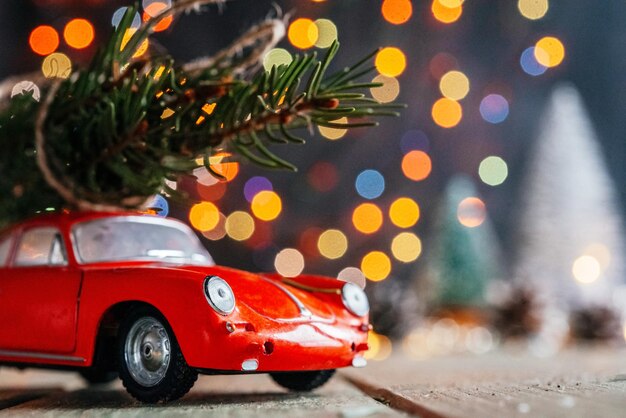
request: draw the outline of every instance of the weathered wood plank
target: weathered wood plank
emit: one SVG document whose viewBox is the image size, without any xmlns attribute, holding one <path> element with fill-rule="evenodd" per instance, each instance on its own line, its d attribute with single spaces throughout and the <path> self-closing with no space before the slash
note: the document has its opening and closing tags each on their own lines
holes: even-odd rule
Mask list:
<svg viewBox="0 0 626 418">
<path fill-rule="evenodd" d="M 316 392 L 307 394 L 297 394 L 289 393 L 278 387 L 265 374 L 251 376 L 201 376 L 196 386 L 184 399 L 166 405 L 156 406 L 145 406 L 135 401 L 121 389 L 120 384 L 103 388 L 85 388 L 45 397 L 0 411 L 0 417 L 24 416 L 41 417 L 81 417 L 86 415 L 114 417 L 121 416 L 160 416 L 175 417 L 195 414 L 210 417 L 250 417 L 265 416 L 288 417 L 340 417 L 347 418 L 400 416 L 397 412 L 379 403 L 338 379 L 331 381 L 328 385 Z"/>
<path fill-rule="evenodd" d="M 416 361 L 398 354 L 384 363 L 373 363 L 369 368 L 362 370 L 347 370 L 343 372 L 344 376 L 371 396 L 386 399 L 392 406 L 421 416 L 442 417 L 465 417 L 469 416 L 494 417 L 506 416 L 573 417 L 626 417 L 626 354 L 625 350 L 579 349 L 565 352 L 555 358 L 539 359 L 523 352 L 500 352 L 478 357 L 465 355 Z"/>
</svg>

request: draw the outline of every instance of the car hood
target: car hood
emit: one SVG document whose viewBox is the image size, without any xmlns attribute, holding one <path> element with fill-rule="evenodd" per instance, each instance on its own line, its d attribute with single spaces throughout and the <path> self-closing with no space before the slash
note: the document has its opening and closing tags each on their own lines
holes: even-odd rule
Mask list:
<svg viewBox="0 0 626 418">
<path fill-rule="evenodd" d="M 197 280 L 201 283 L 208 276 L 218 276 L 227 281 L 233 290 L 237 304 L 244 304 L 258 314 L 269 318 L 290 320 L 297 319 L 334 319 L 333 311 L 328 305 L 328 294 L 341 287 L 341 282 L 329 278 L 311 277 L 302 276 L 291 280 L 283 279 L 278 275 L 274 274 L 252 273 L 228 267 L 216 266 L 182 265 L 161 263 L 140 263 L 127 263 L 123 266 L 113 267 L 119 274 L 124 270 L 133 271 L 156 268 L 174 279 L 178 277 Z M 84 266 L 85 270 L 113 269 L 111 264 Z"/>
</svg>

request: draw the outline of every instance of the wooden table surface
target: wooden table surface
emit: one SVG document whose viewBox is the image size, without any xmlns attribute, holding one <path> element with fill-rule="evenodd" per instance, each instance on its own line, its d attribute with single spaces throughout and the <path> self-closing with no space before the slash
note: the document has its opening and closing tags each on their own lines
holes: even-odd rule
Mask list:
<svg viewBox="0 0 626 418">
<path fill-rule="evenodd" d="M 325 387 L 311 394 L 291 394 L 279 388 L 266 375 L 236 376 L 201 376 L 193 390 L 181 400 L 166 405 L 144 406 L 127 395 L 119 382 L 107 386 L 86 388 L 75 373 L 49 372 L 31 370 L 21 371 L 5 368 L 0 369 L 0 416 L 66 417 L 105 416 L 168 416 L 199 415 L 211 417 L 255 417 L 260 416 L 293 417 L 339 417 L 348 418 L 416 415 L 427 418 L 452 417 L 626 417 L 626 349 L 596 348 L 570 349 L 549 358 L 536 358 L 523 350 L 511 349 L 480 355 L 461 354 L 452 356 L 415 360 L 398 353 L 381 362 L 371 362 L 366 369 L 344 369 Z"/>
</svg>

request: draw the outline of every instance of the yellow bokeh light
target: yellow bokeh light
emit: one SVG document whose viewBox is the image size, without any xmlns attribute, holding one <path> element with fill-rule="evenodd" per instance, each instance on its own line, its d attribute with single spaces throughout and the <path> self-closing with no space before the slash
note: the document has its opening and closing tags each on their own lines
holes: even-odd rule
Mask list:
<svg viewBox="0 0 626 418">
<path fill-rule="evenodd" d="M 461 224 L 467 227 L 472 228 L 480 226 L 486 220 L 486 208 L 484 202 L 480 199 L 476 197 L 469 197 L 462 200 L 459 204 L 457 210 L 457 218 Z"/>
<path fill-rule="evenodd" d="M 371 234 L 377 231 L 381 228 L 383 221 L 383 217 L 382 212 L 379 207 L 372 203 L 363 203 L 354 210 L 352 217 L 353 224 L 357 230 L 365 234 Z"/>
<path fill-rule="evenodd" d="M 542 65 L 549 67 L 556 67 L 562 62 L 565 56 L 565 48 L 561 41 L 555 37 L 547 36 L 538 41 L 535 46 L 535 59 Z"/>
<path fill-rule="evenodd" d="M 572 268 L 572 272 L 575 279 L 580 283 L 584 284 L 588 284 L 592 283 L 596 281 L 600 278 L 601 272 L 601 268 L 600 264 L 596 258 L 592 256 L 588 255 L 584 255 L 577 258 L 574 262 Z"/>
<path fill-rule="evenodd" d="M 402 159 L 401 166 L 403 173 L 406 177 L 414 181 L 420 181 L 426 179 L 430 174 L 432 170 L 432 163 L 430 157 L 425 152 L 418 150 L 413 150 L 406 154 Z"/>
<path fill-rule="evenodd" d="M 536 20 L 542 18 L 547 12 L 549 8 L 549 4 L 548 0 L 518 0 L 518 8 L 521 14 L 526 18 L 532 20 Z"/>
<path fill-rule="evenodd" d="M 253 214 L 259 219 L 266 221 L 270 221 L 276 219 L 280 214 L 282 210 L 282 202 L 280 197 L 273 191 L 265 190 L 256 194 L 252 200 L 251 207 Z"/>
<path fill-rule="evenodd" d="M 459 71 L 449 71 L 441 78 L 439 86 L 442 95 L 453 100 L 460 100 L 466 97 L 470 89 L 470 85 L 468 77 L 463 73 Z"/>
<path fill-rule="evenodd" d="M 388 22 L 393 24 L 398 25 L 405 23 L 409 20 L 411 16 L 413 11 L 412 4 L 410 0 L 384 0 L 381 8 L 381 12 L 384 19 Z"/>
<path fill-rule="evenodd" d="M 406 67 L 406 58 L 403 52 L 399 49 L 395 47 L 384 47 L 376 56 L 375 65 L 380 74 L 390 77 L 396 77 L 403 73 Z"/>
<path fill-rule="evenodd" d="M 217 226 L 220 218 L 220 214 L 218 209 L 212 202 L 202 202 L 192 206 L 189 215 L 189 219 L 192 226 L 196 229 L 202 232 L 210 231 Z"/>
<path fill-rule="evenodd" d="M 418 204 L 413 200 L 407 197 L 401 197 L 394 201 L 390 207 L 389 214 L 390 219 L 393 224 L 401 228 L 409 228 L 416 224 L 420 216 L 420 210 Z"/>
<path fill-rule="evenodd" d="M 330 259 L 337 259 L 341 257 L 346 253 L 348 246 L 348 241 L 346 235 L 341 231 L 334 229 L 328 229 L 319 236 L 317 245 L 320 253 L 323 256 Z"/>
<path fill-rule="evenodd" d="M 440 0 L 433 0 L 431 7 L 431 11 L 434 17 L 439 21 L 443 23 L 448 24 L 456 22 L 462 15 L 463 9 L 462 5 L 455 7 L 450 8 L 443 5 Z"/>
<path fill-rule="evenodd" d="M 255 228 L 254 220 L 251 215 L 243 211 L 235 211 L 228 216 L 225 221 L 225 230 L 227 235 L 232 239 L 238 241 L 243 241 L 248 239 L 253 235 Z"/>
<path fill-rule="evenodd" d="M 396 78 L 392 77 L 388 77 L 383 75 L 378 75 L 371 81 L 374 83 L 382 83 L 382 86 L 370 89 L 373 98 L 382 103 L 386 103 L 391 102 L 397 98 L 400 92 L 400 86 L 399 82 Z"/>
<path fill-rule="evenodd" d="M 305 264 L 303 255 L 298 250 L 291 248 L 287 248 L 278 253 L 275 259 L 274 265 L 277 272 L 284 277 L 295 277 L 302 273 Z"/>
<path fill-rule="evenodd" d="M 374 281 L 381 281 L 387 278 L 391 271 L 391 262 L 389 258 L 385 253 L 378 251 L 372 251 L 363 257 L 361 264 L 361 270 L 367 279 Z"/>
<path fill-rule="evenodd" d="M 382 361 L 388 358 L 392 352 L 392 344 L 389 338 L 383 335 L 375 333 L 374 331 L 370 331 L 368 335 L 368 350 L 364 354 L 364 358 L 371 360 L 378 361 Z"/>
<path fill-rule="evenodd" d="M 58 78 L 67 79 L 71 75 L 72 69 L 72 64 L 70 59 L 66 54 L 56 52 L 49 55 L 45 58 L 42 64 L 42 71 L 43 75 L 47 78 Z"/>
<path fill-rule="evenodd" d="M 120 51 L 123 51 L 125 47 L 131 39 L 137 30 L 133 28 L 128 28 L 124 34 L 120 47 Z M 140 57 L 148 51 L 149 43 L 148 39 L 145 39 L 137 48 L 132 57 L 136 58 Z"/>
<path fill-rule="evenodd" d="M 334 128 L 328 127 L 319 126 L 318 128 L 321 135 L 330 140 L 336 140 L 341 138 L 346 135 L 347 129 Z M 348 117 L 343 117 L 332 122 L 334 123 L 344 124 L 348 123 Z"/>
<path fill-rule="evenodd" d="M 270 71 L 273 66 L 287 65 L 291 63 L 293 59 L 292 55 L 286 50 L 282 48 L 275 48 L 268 51 L 265 55 L 263 59 L 263 65 L 266 71 Z"/>
<path fill-rule="evenodd" d="M 288 30 L 288 38 L 292 45 L 301 49 L 307 49 L 313 47 L 318 40 L 319 32 L 317 25 L 311 19 L 303 18 L 299 18 L 291 23 Z"/>
<path fill-rule="evenodd" d="M 331 46 L 334 41 L 338 39 L 338 33 L 336 25 L 330 20 L 326 19 L 318 19 L 314 22 L 317 27 L 318 31 L 318 36 L 316 41 L 315 46 L 319 48 L 327 48 Z"/>
<path fill-rule="evenodd" d="M 458 125 L 462 118 L 463 114 L 461 105 L 457 101 L 447 98 L 441 98 L 435 102 L 432 108 L 431 114 L 434 122 L 441 127 L 446 128 L 451 128 Z"/>
<path fill-rule="evenodd" d="M 420 256 L 422 249 L 421 241 L 415 234 L 407 232 L 402 232 L 395 237 L 392 241 L 391 249 L 394 257 L 401 262 L 408 263 L 414 261 Z"/>
</svg>

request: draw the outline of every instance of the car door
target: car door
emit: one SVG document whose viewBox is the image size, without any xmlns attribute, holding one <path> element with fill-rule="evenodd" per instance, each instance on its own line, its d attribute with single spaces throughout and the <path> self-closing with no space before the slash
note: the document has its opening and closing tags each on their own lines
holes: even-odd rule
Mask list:
<svg viewBox="0 0 626 418">
<path fill-rule="evenodd" d="M 8 267 L 3 268 L 0 277 L 0 350 L 39 353 L 70 353 L 75 349 L 78 300 L 82 274 L 75 268 L 68 265 L 66 245 L 59 230 L 52 226 L 37 226 L 24 230 L 17 239 L 16 247 Z"/>
</svg>

